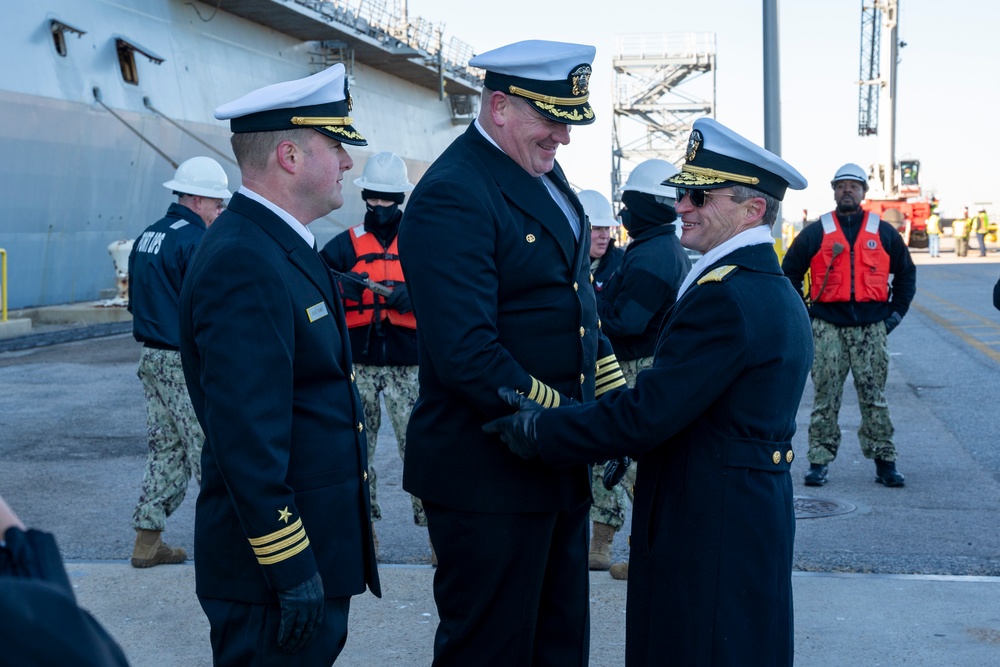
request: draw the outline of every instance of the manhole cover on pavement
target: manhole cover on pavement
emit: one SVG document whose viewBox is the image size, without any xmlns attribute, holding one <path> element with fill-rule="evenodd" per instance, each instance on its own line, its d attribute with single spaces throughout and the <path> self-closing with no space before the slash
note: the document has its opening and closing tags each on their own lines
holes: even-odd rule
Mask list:
<svg viewBox="0 0 1000 667">
<path fill-rule="evenodd" d="M 800 496 L 794 496 L 794 510 L 796 519 L 814 518 L 832 516 L 849 513 L 856 509 L 855 505 L 841 501 L 834 500 Z"/>
</svg>

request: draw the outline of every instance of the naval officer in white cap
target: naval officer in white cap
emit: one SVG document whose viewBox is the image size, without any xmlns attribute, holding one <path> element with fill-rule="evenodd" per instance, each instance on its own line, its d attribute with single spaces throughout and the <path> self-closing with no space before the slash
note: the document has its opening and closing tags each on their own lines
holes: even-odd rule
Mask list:
<svg viewBox="0 0 1000 667">
<path fill-rule="evenodd" d="M 504 395 L 520 412 L 489 425 L 515 452 L 558 468 L 629 454 L 638 461 L 633 508 L 626 625 L 626 664 L 635 667 L 654 665 L 692 665 L 791 666 L 794 658 L 791 573 L 795 524 L 790 469 L 796 414 L 814 354 L 809 321 L 801 298 L 781 272 L 769 231 L 786 188 L 803 189 L 807 181 L 789 164 L 711 119 L 698 119 L 690 136 L 685 165 L 665 183 L 677 188 L 676 210 L 683 223 L 682 244 L 702 252 L 661 327 L 652 367 L 638 374 L 632 389 L 612 394 L 593 404 L 546 410 L 508 389 Z"/>
<path fill-rule="evenodd" d="M 210 622 L 214 665 L 331 665 L 345 644 L 350 597 L 369 589 L 380 595 L 370 524 L 364 415 L 352 373 L 349 339 L 338 289 L 315 246 L 308 224 L 342 205 L 341 180 L 353 164 L 344 144 L 365 145 L 364 137 L 352 126 L 350 95 L 342 63 L 315 75 L 262 88 L 216 109 L 216 118 L 229 120 L 243 184 L 206 234 L 186 278 L 181 295 L 181 355 L 191 399 L 205 434 L 202 480 L 195 521 L 195 567 L 197 596 Z"/>
<path fill-rule="evenodd" d="M 589 97 L 594 46 L 527 40 L 473 57 L 469 64 L 486 70 L 479 118 L 425 173 L 413 193 L 400 227 L 399 250 L 418 322 L 419 396 L 409 421 L 403 487 L 424 502 L 430 536 L 439 559 L 434 593 L 440 620 L 435 640 L 434 665 L 587 665 L 589 648 L 587 530 L 590 494 L 587 462 L 557 470 L 514 456 L 499 439 L 482 431 L 482 424 L 510 411 L 497 395 L 499 386 L 512 386 L 548 406 L 593 400 L 596 394 L 624 384 L 606 339 L 600 334 L 589 270 L 590 229 L 583 209 L 555 159 L 558 147 L 570 142 L 570 130 L 595 120 Z"/>
</svg>

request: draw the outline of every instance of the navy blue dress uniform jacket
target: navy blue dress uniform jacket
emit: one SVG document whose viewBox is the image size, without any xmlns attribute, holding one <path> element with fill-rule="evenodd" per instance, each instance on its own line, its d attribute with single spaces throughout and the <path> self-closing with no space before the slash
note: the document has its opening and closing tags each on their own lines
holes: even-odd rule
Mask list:
<svg viewBox="0 0 1000 667">
<path fill-rule="evenodd" d="M 633 390 L 615 393 L 589 405 L 543 411 L 536 423 L 541 459 L 558 467 L 627 454 L 638 458 L 631 529 L 627 610 L 626 663 L 633 666 L 656 665 L 792 665 L 793 644 L 791 572 L 795 523 L 790 468 L 797 410 L 814 355 L 810 326 L 802 300 L 782 274 L 773 249 L 767 244 L 740 248 L 708 268 L 737 267 L 701 277 L 668 313 L 655 350 L 653 367 L 640 373 Z"/>
<path fill-rule="evenodd" d="M 474 512 L 523 512 L 564 510 L 577 507 L 589 498 L 589 473 L 584 463 L 554 472 L 537 461 L 527 462 L 513 455 L 497 436 L 483 433 L 482 424 L 509 412 L 496 393 L 500 386 L 514 387 L 529 395 L 536 380 L 567 397 L 586 402 L 594 399 L 596 361 L 612 353 L 606 339 L 600 334 L 589 270 L 590 223 L 582 222 L 582 238 L 576 239 L 567 218 L 542 183 L 487 141 L 474 125 L 460 135 L 423 176 L 409 200 L 400 229 L 399 248 L 417 320 L 420 393 L 409 422 L 403 480 L 405 490 L 425 501 Z M 548 176 L 567 195 L 581 221 L 586 219 L 558 164 Z"/>
<path fill-rule="evenodd" d="M 298 585 L 319 570 L 327 599 L 363 593 L 366 583 L 377 596 L 380 592 L 369 521 L 366 446 L 361 403 L 352 375 L 351 356 L 342 310 L 330 273 L 320 257 L 288 224 L 262 205 L 237 193 L 206 234 L 184 284 L 181 300 L 181 351 L 186 380 L 195 410 L 206 435 L 202 461 L 202 485 L 197 504 L 195 527 L 196 586 L 199 597 L 260 604 L 278 601 L 274 591 Z"/>
</svg>

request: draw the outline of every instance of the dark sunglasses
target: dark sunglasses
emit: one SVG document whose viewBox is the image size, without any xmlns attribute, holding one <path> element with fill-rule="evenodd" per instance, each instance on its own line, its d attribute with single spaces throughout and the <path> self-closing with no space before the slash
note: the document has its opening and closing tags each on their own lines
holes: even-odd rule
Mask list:
<svg viewBox="0 0 1000 667">
<path fill-rule="evenodd" d="M 676 201 L 679 204 L 684 197 L 690 197 L 691 204 L 697 208 L 701 208 L 705 205 L 707 196 L 714 196 L 735 197 L 736 193 L 719 193 L 712 191 L 697 189 L 693 189 L 676 187 L 677 196 Z"/>
</svg>

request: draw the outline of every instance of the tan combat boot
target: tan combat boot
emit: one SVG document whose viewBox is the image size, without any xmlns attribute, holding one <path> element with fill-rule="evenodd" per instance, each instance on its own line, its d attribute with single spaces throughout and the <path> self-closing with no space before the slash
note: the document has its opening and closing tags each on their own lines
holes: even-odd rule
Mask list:
<svg viewBox="0 0 1000 667">
<path fill-rule="evenodd" d="M 611 565 L 609 573 L 611 577 L 617 580 L 628 580 L 628 568 L 629 564 L 627 561 L 623 563 L 616 563 Z"/>
<path fill-rule="evenodd" d="M 186 551 L 181 548 L 173 548 L 161 541 L 161 531 L 138 529 L 131 561 L 131 565 L 136 568 L 147 568 L 162 564 L 176 564 L 183 563 L 186 559 Z"/>
<path fill-rule="evenodd" d="M 613 539 L 616 531 L 614 527 L 608 524 L 597 522 L 593 522 L 593 528 L 589 556 L 589 569 L 594 570 L 607 571 L 611 566 L 611 556 Z"/>
</svg>

